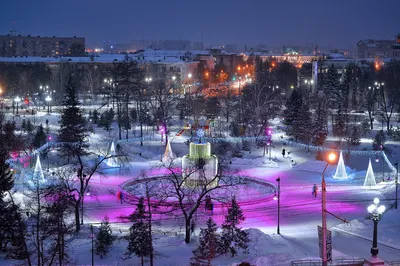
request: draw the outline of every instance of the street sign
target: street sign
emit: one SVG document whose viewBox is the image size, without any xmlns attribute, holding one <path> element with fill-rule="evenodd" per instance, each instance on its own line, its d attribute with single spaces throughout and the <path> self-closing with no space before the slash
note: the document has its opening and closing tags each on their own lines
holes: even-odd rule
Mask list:
<svg viewBox="0 0 400 266">
<path fill-rule="evenodd" d="M 326 230 L 326 249 L 327 261 L 332 261 L 332 237 L 331 232 L 330 230 Z M 322 227 L 320 226 L 318 226 L 318 231 L 319 249 L 319 255 L 323 260 L 323 251 L 322 253 L 323 247 L 323 242 Z"/>
</svg>

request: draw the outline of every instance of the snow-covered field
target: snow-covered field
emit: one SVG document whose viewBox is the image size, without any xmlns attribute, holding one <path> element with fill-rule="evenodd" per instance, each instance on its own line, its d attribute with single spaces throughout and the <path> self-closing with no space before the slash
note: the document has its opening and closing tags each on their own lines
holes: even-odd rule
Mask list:
<svg viewBox="0 0 400 266">
<path fill-rule="evenodd" d="M 213 260 L 213 265 L 235 265 L 243 261 L 249 262 L 253 265 L 290 265 L 290 261 L 302 259 L 319 259 L 317 226 L 321 224 L 321 197 L 320 193 L 315 197 L 311 194 L 313 186 L 317 184 L 321 192 L 321 174 L 326 163 L 315 160 L 315 154 L 299 147 L 293 147 L 276 142 L 272 148 L 271 161 L 263 153 L 263 149 L 253 149 L 251 153 L 245 151 L 242 158 L 233 159 L 230 167 L 241 175 L 258 178 L 277 185 L 276 178 L 281 177 L 280 235 L 276 234 L 278 205 L 276 201 L 259 202 L 255 205 L 242 207 L 246 218 L 242 226 L 248 230 L 252 240 L 248 254 L 240 253 L 237 257 L 221 256 Z M 348 180 L 340 181 L 332 179 L 336 166 L 328 166 L 325 176 L 327 184 L 327 210 L 350 223 L 345 223 L 328 214 L 328 229 L 332 231 L 333 253 L 334 259 L 347 258 L 368 258 L 370 254 L 373 222 L 368 217 L 367 206 L 371 204 L 374 197 L 378 197 L 388 210 L 383 216 L 379 226 L 378 240 L 380 257 L 387 261 L 400 260 L 400 210 L 390 209 L 394 202 L 395 189 L 393 172 L 389 172 L 389 167 L 381 160 L 377 161 L 371 157 L 377 185 L 376 189 L 365 189 L 363 185 L 369 160 L 368 156 L 351 155 L 345 161 L 347 173 L 352 176 Z M 95 265 L 140 265 L 140 259 L 133 256 L 128 259 L 125 254 L 127 242 L 121 238 L 127 233 L 130 225 L 119 221 L 118 217 L 132 213 L 135 207 L 119 201 L 115 195 L 110 194 L 110 189 L 116 191 L 121 183 L 136 177 L 142 170 L 153 171 L 152 167 L 161 157 L 163 150 L 160 144 L 160 134 L 149 132 L 150 140 L 145 141 L 144 146 L 140 148 L 139 143 L 132 145 L 131 164 L 123 169 L 111 169 L 94 176 L 91 181 L 92 195 L 85 198 L 85 226 L 69 245 L 71 256 L 75 258 L 78 264 L 90 265 L 91 261 L 91 244 L 89 224 L 98 225 L 105 215 L 109 216 L 114 234 L 120 239 L 115 242 L 109 255 L 101 260 L 99 256 L 95 256 Z M 188 265 L 192 250 L 197 244 L 197 238 L 201 224 L 199 224 L 192 242 L 188 245 L 184 243 L 184 231 L 182 225 L 176 220 L 170 219 L 156 225 L 154 240 L 156 256 L 155 265 Z M 184 142 L 188 140 L 188 135 L 175 137 L 171 145 L 172 151 L 180 156 L 188 153 L 188 147 Z M 91 143 L 103 141 L 116 140 L 116 130 L 110 134 L 99 128 L 95 128 L 96 133 L 91 135 Z M 36 118 L 36 122 L 44 123 L 48 118 L 52 132 L 57 129 L 58 116 L 39 113 Z M 393 151 L 388 157 L 392 164 L 400 159 L 399 143 L 390 141 L 387 146 Z M 372 150 L 371 142 L 365 139 L 355 150 Z M 221 225 L 225 211 L 214 213 L 214 220 Z M 0 265 L 13 265 L 20 262 L 0 260 Z M 179 125 L 171 128 L 171 137 L 180 131 Z M 281 156 L 282 147 L 290 152 L 290 158 Z M 327 148 L 337 140 L 330 138 L 326 142 Z"/>
</svg>

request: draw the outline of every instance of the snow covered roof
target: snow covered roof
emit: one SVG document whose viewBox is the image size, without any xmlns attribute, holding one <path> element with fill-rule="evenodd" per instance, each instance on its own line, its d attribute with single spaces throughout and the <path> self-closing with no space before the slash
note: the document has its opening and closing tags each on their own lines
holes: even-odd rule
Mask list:
<svg viewBox="0 0 400 266">
<path fill-rule="evenodd" d="M 0 57 L 0 62 L 21 62 L 32 63 L 36 62 L 51 63 L 67 62 L 84 63 L 89 63 L 93 62 L 98 63 L 109 63 L 122 61 L 126 58 L 124 54 L 100 54 L 93 57 L 93 61 L 90 57 Z M 142 55 L 136 54 L 129 54 L 128 56 L 134 60 L 142 62 L 153 62 L 176 63 L 182 63 L 187 62 L 176 56 L 171 55 L 169 56 L 165 55 L 163 56 L 155 54 L 146 54 Z"/>
</svg>

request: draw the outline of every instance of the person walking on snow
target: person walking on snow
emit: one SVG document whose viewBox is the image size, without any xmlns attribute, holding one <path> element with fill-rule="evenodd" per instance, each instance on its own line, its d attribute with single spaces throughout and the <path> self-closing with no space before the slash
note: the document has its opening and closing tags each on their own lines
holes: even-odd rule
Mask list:
<svg viewBox="0 0 400 266">
<path fill-rule="evenodd" d="M 312 193 L 316 199 L 317 196 L 318 190 L 318 188 L 316 184 L 315 183 L 313 189 Z"/>
<path fill-rule="evenodd" d="M 282 150 L 282 156 L 285 157 L 286 151 L 284 147 Z"/>
</svg>

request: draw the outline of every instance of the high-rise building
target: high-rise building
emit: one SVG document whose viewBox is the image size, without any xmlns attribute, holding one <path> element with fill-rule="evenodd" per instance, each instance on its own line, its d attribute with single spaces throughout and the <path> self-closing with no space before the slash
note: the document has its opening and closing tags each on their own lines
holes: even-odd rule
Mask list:
<svg viewBox="0 0 400 266">
<path fill-rule="evenodd" d="M 8 34 L 9 35 L 0 35 L 0 56 L 3 57 L 37 56 L 43 57 L 71 55 L 72 56 L 82 56 L 85 51 L 85 38 L 75 37 L 55 37 L 57 36 L 49 37 L 33 36 L 29 35 L 25 36 Z"/>
</svg>

